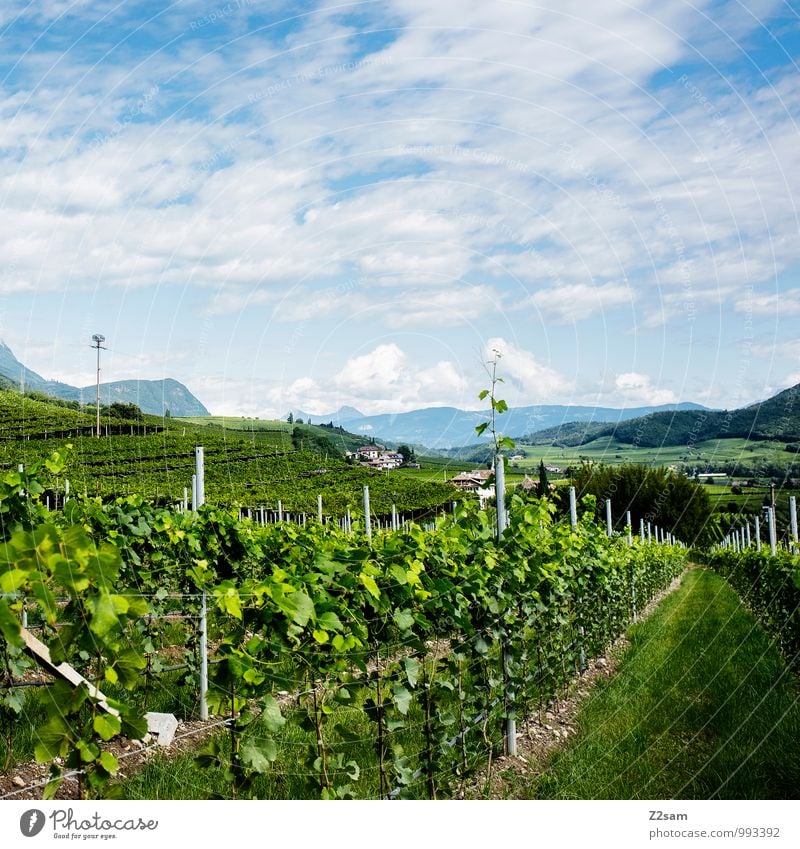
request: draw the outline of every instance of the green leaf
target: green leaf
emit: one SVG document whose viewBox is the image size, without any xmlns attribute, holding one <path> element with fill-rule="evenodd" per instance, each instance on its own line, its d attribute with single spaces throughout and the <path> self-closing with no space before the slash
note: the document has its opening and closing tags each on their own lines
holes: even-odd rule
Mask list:
<svg viewBox="0 0 800 849">
<path fill-rule="evenodd" d="M 0 591 L 4 593 L 12 593 L 24 585 L 28 579 L 29 575 L 27 571 L 17 568 L 13 568 L 1 574 L 0 575 Z"/>
<path fill-rule="evenodd" d="M 319 627 L 329 631 L 331 630 L 338 631 L 344 629 L 341 621 L 335 612 L 331 611 L 326 611 L 317 618 L 317 623 Z"/>
<path fill-rule="evenodd" d="M 378 585 L 372 577 L 364 572 L 360 572 L 359 579 L 366 590 L 376 599 L 380 599 L 380 591 Z"/>
<path fill-rule="evenodd" d="M 478 396 L 479 400 L 484 400 L 490 394 L 490 390 L 488 389 L 482 389 Z"/>
<path fill-rule="evenodd" d="M 260 719 L 269 732 L 276 733 L 284 726 L 286 719 L 281 715 L 280 707 L 276 701 L 272 696 L 267 695 L 262 700 L 262 711 Z"/>
<path fill-rule="evenodd" d="M 93 727 L 95 731 L 103 740 L 107 741 L 116 735 L 120 733 L 122 725 L 120 719 L 112 714 L 102 713 L 98 713 L 94 718 L 93 723 Z"/>
<path fill-rule="evenodd" d="M 104 637 L 116 627 L 119 621 L 116 607 L 110 593 L 102 592 L 96 596 L 86 599 L 86 605 L 91 614 L 90 629 L 95 634 L 100 637 Z"/>
<path fill-rule="evenodd" d="M 240 752 L 242 763 L 257 773 L 265 773 L 269 768 L 271 763 L 277 759 L 277 746 L 273 738 L 269 737 L 265 737 L 257 740 L 252 738 L 245 741 L 242 746 Z"/>
<path fill-rule="evenodd" d="M 413 657 L 408 657 L 404 659 L 404 666 L 407 680 L 411 687 L 415 687 L 417 683 L 421 666 L 421 665 L 418 659 Z"/>
<path fill-rule="evenodd" d="M 116 757 L 108 751 L 104 751 L 100 756 L 99 761 L 101 765 L 106 771 L 112 775 L 116 774 L 118 767 L 118 761 Z"/>
<path fill-rule="evenodd" d="M 393 697 L 394 703 L 400 713 L 406 716 L 412 699 L 412 694 L 408 689 L 401 685 L 395 684 L 393 688 Z"/>
<path fill-rule="evenodd" d="M 475 429 L 477 435 L 480 436 L 485 432 L 489 425 L 487 421 L 476 426 Z"/>
<path fill-rule="evenodd" d="M 19 648 L 23 647 L 24 643 L 21 637 L 21 627 L 17 618 L 10 609 L 5 599 L 0 599 L 0 632 L 7 642 L 12 646 Z"/>
<path fill-rule="evenodd" d="M 405 609 L 394 612 L 393 619 L 399 629 L 405 631 L 409 630 L 414 627 L 415 620 L 412 612 L 408 609 Z"/>
<path fill-rule="evenodd" d="M 301 591 L 297 591 L 286 595 L 280 595 L 276 594 L 275 602 L 285 615 L 298 625 L 304 627 L 315 614 L 314 606 L 312 601 L 306 594 Z"/>
</svg>

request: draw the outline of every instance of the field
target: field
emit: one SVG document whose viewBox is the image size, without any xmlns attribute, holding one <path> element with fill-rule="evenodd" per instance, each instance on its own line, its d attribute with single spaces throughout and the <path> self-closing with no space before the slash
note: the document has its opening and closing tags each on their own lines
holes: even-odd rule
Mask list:
<svg viewBox="0 0 800 849">
<path fill-rule="evenodd" d="M 729 438 L 696 443 L 690 451 L 685 445 L 656 448 L 637 448 L 609 437 L 602 437 L 577 447 L 540 446 L 518 445 L 514 453 L 525 453 L 525 460 L 513 461 L 520 469 L 534 471 L 540 460 L 564 468 L 586 461 L 602 462 L 607 464 L 638 463 L 655 466 L 679 464 L 702 471 L 707 467 L 714 469 L 724 464 L 736 462 L 748 465 L 785 465 L 797 457 L 785 450 L 785 443 L 769 441 L 756 441 L 737 438 Z"/>
</svg>

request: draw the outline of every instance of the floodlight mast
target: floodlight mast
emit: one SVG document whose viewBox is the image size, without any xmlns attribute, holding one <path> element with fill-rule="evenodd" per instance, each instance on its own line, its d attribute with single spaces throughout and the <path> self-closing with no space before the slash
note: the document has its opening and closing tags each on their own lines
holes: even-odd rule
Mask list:
<svg viewBox="0 0 800 849">
<path fill-rule="evenodd" d="M 96 436 L 98 439 L 101 435 L 100 422 L 100 393 L 99 389 L 100 383 L 100 349 L 108 350 L 100 344 L 105 341 L 105 337 L 101 334 L 93 334 L 92 339 L 95 344 L 89 347 L 96 347 L 97 353 L 97 369 L 96 392 Z"/>
</svg>

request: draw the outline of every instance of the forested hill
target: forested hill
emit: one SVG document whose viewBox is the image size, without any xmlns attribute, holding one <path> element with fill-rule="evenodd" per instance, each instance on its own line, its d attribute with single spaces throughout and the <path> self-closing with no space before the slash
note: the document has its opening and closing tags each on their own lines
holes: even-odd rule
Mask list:
<svg viewBox="0 0 800 849">
<path fill-rule="evenodd" d="M 611 436 L 620 442 L 643 447 L 651 447 L 692 444 L 708 440 L 724 438 L 770 439 L 788 442 L 800 441 L 800 383 L 764 401 L 733 411 L 685 410 L 655 413 L 616 423 L 576 423 L 539 432 L 521 440 L 533 444 L 555 443 L 569 445 L 580 445 L 602 436 Z"/>
</svg>

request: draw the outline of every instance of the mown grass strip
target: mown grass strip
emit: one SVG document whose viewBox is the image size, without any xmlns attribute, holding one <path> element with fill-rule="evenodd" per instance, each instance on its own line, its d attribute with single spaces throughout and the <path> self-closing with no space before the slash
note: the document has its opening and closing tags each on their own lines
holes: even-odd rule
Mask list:
<svg viewBox="0 0 800 849">
<path fill-rule="evenodd" d="M 544 773 L 533 779 L 515 779 L 513 795 L 525 798 L 615 799 L 786 799 L 800 796 L 800 687 L 772 642 L 724 580 L 709 570 L 691 569 L 678 590 L 667 598 L 648 620 L 631 628 L 629 645 L 616 676 L 600 685 L 577 717 L 579 732 L 572 744 L 555 756 Z"/>
</svg>

